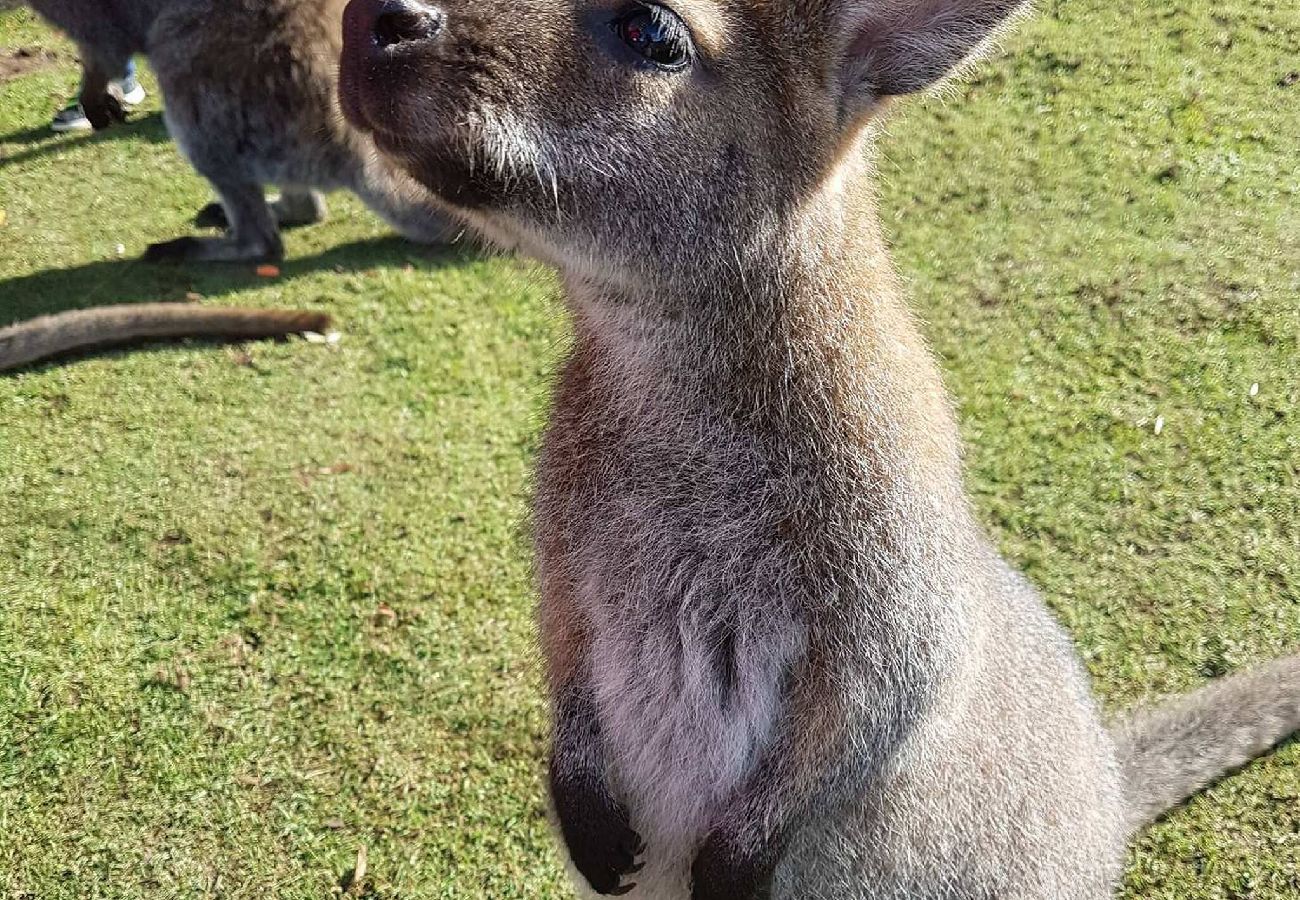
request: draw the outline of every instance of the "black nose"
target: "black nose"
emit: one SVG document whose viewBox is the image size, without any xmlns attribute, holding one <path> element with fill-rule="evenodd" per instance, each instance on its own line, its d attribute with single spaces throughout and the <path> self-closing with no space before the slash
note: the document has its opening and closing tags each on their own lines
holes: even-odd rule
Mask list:
<svg viewBox="0 0 1300 900">
<path fill-rule="evenodd" d="M 387 47 L 403 43 L 410 43 L 429 40 L 435 37 L 443 27 L 444 13 L 435 6 L 418 0 L 380 0 L 373 26 L 374 40 L 379 47 Z"/>
</svg>

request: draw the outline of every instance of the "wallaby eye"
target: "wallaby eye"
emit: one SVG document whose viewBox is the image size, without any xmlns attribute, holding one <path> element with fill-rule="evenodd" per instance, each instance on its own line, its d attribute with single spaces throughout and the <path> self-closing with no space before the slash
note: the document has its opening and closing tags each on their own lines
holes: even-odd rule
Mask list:
<svg viewBox="0 0 1300 900">
<path fill-rule="evenodd" d="M 611 26 L 620 39 L 632 49 L 648 60 L 663 68 L 676 69 L 685 66 L 689 59 L 691 46 L 688 29 L 682 19 L 665 6 L 649 3 L 637 5 L 614 20 Z"/>
</svg>

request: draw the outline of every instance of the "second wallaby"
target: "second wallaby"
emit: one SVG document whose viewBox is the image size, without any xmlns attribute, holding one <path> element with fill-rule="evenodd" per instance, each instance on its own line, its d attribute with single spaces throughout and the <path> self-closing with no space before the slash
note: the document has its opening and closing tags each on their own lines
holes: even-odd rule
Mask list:
<svg viewBox="0 0 1300 900">
<path fill-rule="evenodd" d="M 892 98 L 926 89 L 976 54 L 1022 7 L 1016 0 L 355 0 L 347 8 L 341 98 L 346 115 L 486 236 L 520 247 L 559 267 L 576 338 L 558 383 L 536 480 L 535 526 L 541 633 L 554 719 L 549 785 L 557 824 L 582 891 L 658 900 L 1100 900 L 1114 892 L 1128 838 L 1152 818 L 1300 727 L 1300 657 L 1290 656 L 1105 726 L 1073 646 L 1036 591 L 998 555 L 974 517 L 963 487 L 957 427 L 936 366 L 909 313 L 888 260 L 872 188 L 871 146 L 882 109 Z"/>
<path fill-rule="evenodd" d="M 337 105 L 336 78 L 343 0 L 30 0 L 33 9 L 76 40 L 85 70 L 81 100 L 91 124 L 102 127 L 121 113 L 108 85 L 134 53 L 147 53 L 162 91 L 167 127 L 184 154 L 215 189 L 221 201 L 200 211 L 196 224 L 228 227 L 225 237 L 185 237 L 149 246 L 146 259 L 257 260 L 280 258 L 283 252 L 278 226 L 317 222 L 326 213 L 322 191 L 349 189 L 404 235 L 420 242 L 441 242 L 456 233 L 431 196 L 404 173 L 377 157 L 369 139 L 344 123 Z M 278 185 L 281 195 L 268 206 L 263 185 Z"/>
</svg>

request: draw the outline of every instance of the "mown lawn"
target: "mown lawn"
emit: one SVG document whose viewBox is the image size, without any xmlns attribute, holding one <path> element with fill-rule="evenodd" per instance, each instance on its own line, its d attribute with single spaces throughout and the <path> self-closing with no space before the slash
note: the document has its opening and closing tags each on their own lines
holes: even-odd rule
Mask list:
<svg viewBox="0 0 1300 900">
<path fill-rule="evenodd" d="M 525 509 L 547 380 L 565 338 L 551 275 L 531 264 L 405 245 L 351 198 L 334 197 L 330 222 L 291 232 L 281 278 L 257 278 L 249 267 L 151 267 L 133 260 L 147 243 L 184 234 L 209 193 L 165 138 L 156 92 L 130 124 L 98 136 L 52 137 L 45 126 L 77 80 L 72 50 L 22 11 L 0 12 L 0 62 L 37 45 L 56 56 L 0 85 L 0 323 L 69 307 L 200 294 L 212 302 L 320 308 L 335 314 L 341 343 L 165 346 L 85 358 L 0 377 L 0 898 L 322 897 L 343 889 L 372 898 L 568 897 L 544 822 L 540 783 L 545 727 L 533 640 Z M 883 208 L 902 269 L 961 408 L 974 497 L 1005 552 L 1040 584 L 1077 639 L 1109 707 L 1189 685 L 1300 644 L 1300 11 L 1294 0 L 1188 0 L 1178 5 L 1042 0 L 1039 11 L 969 83 L 896 115 L 882 153 Z M 1294 742 L 1171 815 L 1134 849 L 1126 889 L 1129 898 L 1293 898 L 1300 895 L 1300 742 Z M 354 885 L 349 875 L 363 846 L 367 873 Z"/>
</svg>

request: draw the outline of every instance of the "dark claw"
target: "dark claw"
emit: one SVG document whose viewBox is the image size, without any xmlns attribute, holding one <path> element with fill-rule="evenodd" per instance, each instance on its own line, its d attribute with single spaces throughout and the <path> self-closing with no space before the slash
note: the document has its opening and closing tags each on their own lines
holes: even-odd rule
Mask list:
<svg viewBox="0 0 1300 900">
<path fill-rule="evenodd" d="M 180 261 L 192 258 L 201 246 L 200 242 L 195 237 L 183 237 L 169 241 L 151 244 L 147 247 L 143 259 L 150 262 L 161 262 Z"/>
<path fill-rule="evenodd" d="M 644 849 L 644 840 L 630 827 L 626 810 L 607 794 L 604 786 L 571 782 L 557 784 L 553 782 L 555 805 L 565 843 L 575 866 L 596 892 L 603 895 L 620 896 L 635 888 L 635 883 L 622 884 L 623 876 L 641 870 L 636 858 Z"/>
<path fill-rule="evenodd" d="M 196 227 L 227 229 L 229 224 L 224 207 L 218 202 L 212 202 L 201 208 L 194 218 L 194 223 Z"/>
</svg>

